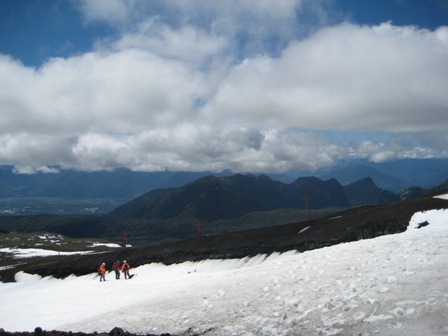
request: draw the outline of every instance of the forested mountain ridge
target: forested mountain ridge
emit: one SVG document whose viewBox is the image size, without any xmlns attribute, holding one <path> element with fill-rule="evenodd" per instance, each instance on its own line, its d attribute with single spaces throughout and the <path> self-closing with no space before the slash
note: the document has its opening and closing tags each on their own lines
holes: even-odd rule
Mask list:
<svg viewBox="0 0 448 336">
<path fill-rule="evenodd" d="M 343 187 L 336 179 L 322 180 L 316 177 L 302 177 L 289 184 L 275 181 L 264 175 L 257 176 L 236 174 L 232 176 L 224 177 L 209 176 L 201 178 L 182 187 L 162 190 L 158 189 L 145 194 L 117 208 L 110 214 L 115 216 L 145 219 L 157 219 L 164 220 L 180 216 L 184 217 L 199 218 L 206 220 L 229 219 L 234 219 L 255 211 L 268 211 L 287 208 L 304 209 L 308 206 L 314 209 L 331 208 L 345 208 L 362 205 L 370 205 L 389 204 L 400 201 L 400 197 L 388 191 L 378 188 L 371 179 L 364 179 Z"/>
</svg>

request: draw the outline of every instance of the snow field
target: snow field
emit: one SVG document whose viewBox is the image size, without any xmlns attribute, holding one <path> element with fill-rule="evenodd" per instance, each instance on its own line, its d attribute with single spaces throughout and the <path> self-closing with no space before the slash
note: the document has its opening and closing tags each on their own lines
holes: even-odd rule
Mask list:
<svg viewBox="0 0 448 336">
<path fill-rule="evenodd" d="M 61 280 L 18 274 L 16 283 L 0 284 L 0 298 L 9 304 L 0 306 L 0 326 L 9 331 L 32 331 L 37 325 L 47 330 L 58 330 L 92 332 L 108 332 L 114 327 L 120 327 L 127 331 L 139 334 L 159 334 L 167 332 L 178 335 L 416 335 L 448 335 L 448 210 L 433 210 L 413 215 L 406 232 L 299 253 L 294 252 L 234 260 L 207 260 L 195 263 L 189 262 L 168 266 L 152 264 L 130 270 L 138 275 L 130 280 L 116 280 L 113 272 L 106 275 L 107 281 L 101 284 L 95 274 Z M 414 228 L 424 220 L 430 224 L 419 229 Z"/>
<path fill-rule="evenodd" d="M 30 258 L 40 256 L 50 256 L 67 255 L 71 255 L 90 254 L 95 253 L 94 251 L 72 252 L 62 252 L 51 250 L 47 250 L 35 248 L 28 248 L 24 249 L 16 248 L 2 248 L 1 247 L 0 252 L 12 254 L 17 257 L 24 258 Z"/>
</svg>

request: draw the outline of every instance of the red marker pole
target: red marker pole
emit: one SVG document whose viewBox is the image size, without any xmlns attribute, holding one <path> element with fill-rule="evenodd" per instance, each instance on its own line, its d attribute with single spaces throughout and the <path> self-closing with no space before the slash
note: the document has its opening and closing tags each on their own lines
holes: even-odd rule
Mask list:
<svg viewBox="0 0 448 336">
<path fill-rule="evenodd" d="M 311 214 L 309 204 L 309 199 L 308 195 L 305 195 L 304 197 L 306 205 L 308 217 L 308 220 L 311 220 Z"/>
<path fill-rule="evenodd" d="M 124 231 L 123 235 L 125 239 L 125 247 L 129 246 L 128 245 L 128 235 L 127 231 Z"/>
<path fill-rule="evenodd" d="M 195 222 L 197 226 L 199 238 L 201 237 L 200 221 L 197 217 L 195 220 Z"/>
</svg>

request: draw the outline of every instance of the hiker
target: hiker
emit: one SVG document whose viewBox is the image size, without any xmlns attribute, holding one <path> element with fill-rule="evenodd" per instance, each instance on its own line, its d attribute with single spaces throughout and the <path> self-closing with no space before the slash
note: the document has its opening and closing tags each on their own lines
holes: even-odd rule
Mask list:
<svg viewBox="0 0 448 336">
<path fill-rule="evenodd" d="M 106 281 L 105 277 L 106 269 L 104 261 L 100 266 L 98 271 L 100 276 L 100 282 L 102 281 Z"/>
<path fill-rule="evenodd" d="M 113 265 L 112 269 L 115 271 L 116 278 L 117 280 L 120 279 L 120 269 L 121 269 L 119 261 L 116 261 Z"/>
<path fill-rule="evenodd" d="M 123 273 L 125 277 L 125 279 L 128 279 L 130 276 L 129 272 L 130 266 L 126 261 L 127 260 L 123 260 L 122 268 L 121 268 Z"/>
</svg>

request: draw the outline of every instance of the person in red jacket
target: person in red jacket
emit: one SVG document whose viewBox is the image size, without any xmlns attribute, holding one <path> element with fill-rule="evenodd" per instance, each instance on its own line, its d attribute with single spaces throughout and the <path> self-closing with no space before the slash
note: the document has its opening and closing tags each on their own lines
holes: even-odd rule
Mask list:
<svg viewBox="0 0 448 336">
<path fill-rule="evenodd" d="M 129 279 L 130 276 L 129 271 L 130 267 L 129 263 L 126 262 L 126 260 L 124 260 L 122 266 L 122 268 L 121 268 L 124 275 L 125 279 Z"/>
<path fill-rule="evenodd" d="M 99 270 L 100 278 L 100 282 L 102 281 L 106 281 L 105 277 L 106 269 L 104 261 L 100 266 Z"/>
<path fill-rule="evenodd" d="M 117 280 L 120 279 L 120 269 L 121 269 L 119 261 L 117 261 L 113 264 L 113 268 L 112 268 L 115 272 L 116 278 Z"/>
</svg>

